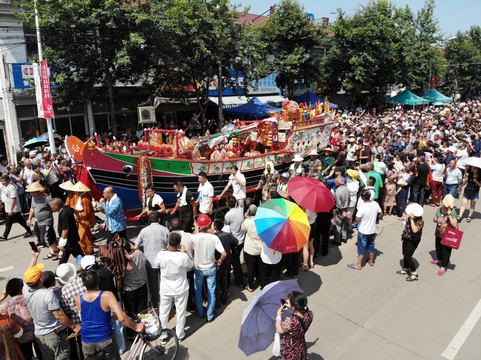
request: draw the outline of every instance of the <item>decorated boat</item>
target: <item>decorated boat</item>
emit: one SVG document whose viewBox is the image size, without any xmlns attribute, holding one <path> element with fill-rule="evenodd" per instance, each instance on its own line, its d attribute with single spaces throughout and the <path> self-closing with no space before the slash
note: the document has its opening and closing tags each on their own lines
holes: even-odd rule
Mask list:
<svg viewBox="0 0 481 360">
<path fill-rule="evenodd" d="M 142 140 L 135 144 L 123 143 L 117 140 L 103 141 L 96 136 L 84 143 L 74 136 L 69 136 L 66 140 L 66 147 L 73 159 L 87 170 L 99 191 L 111 185 L 123 201 L 125 209 L 133 210 L 141 208 L 145 185 L 153 184 L 156 192 L 161 196 L 167 206 L 175 204 L 177 195 L 173 188 L 174 181 L 181 180 L 187 188 L 196 193 L 198 186 L 198 173 L 205 172 L 217 195 L 223 190 L 228 181 L 231 166 L 236 165 L 246 178 L 248 192 L 253 192 L 268 162 L 272 162 L 277 170 L 286 171 L 295 155 L 305 156 L 313 149 L 321 149 L 329 145 L 331 132 L 336 123 L 336 113 L 324 112 L 321 103 L 310 106 L 302 106 L 292 101 L 284 103 L 280 113 L 272 113 L 268 119 L 253 121 L 237 121 L 225 127 L 222 132 L 190 140 L 182 131 L 173 130 L 145 129 Z"/>
</svg>

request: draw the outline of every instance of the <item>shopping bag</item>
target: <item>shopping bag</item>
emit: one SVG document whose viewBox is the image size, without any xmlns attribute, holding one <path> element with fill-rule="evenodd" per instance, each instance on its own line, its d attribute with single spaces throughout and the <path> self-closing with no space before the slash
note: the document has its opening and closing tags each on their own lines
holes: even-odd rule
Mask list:
<svg viewBox="0 0 481 360">
<path fill-rule="evenodd" d="M 457 229 L 449 227 L 447 227 L 445 231 L 442 239 L 441 244 L 452 248 L 455 249 L 459 249 L 463 234 L 463 231 L 461 231 Z"/>
<path fill-rule="evenodd" d="M 276 331 L 274 338 L 273 353 L 274 356 L 279 356 L 280 354 L 280 333 L 279 335 Z"/>
</svg>

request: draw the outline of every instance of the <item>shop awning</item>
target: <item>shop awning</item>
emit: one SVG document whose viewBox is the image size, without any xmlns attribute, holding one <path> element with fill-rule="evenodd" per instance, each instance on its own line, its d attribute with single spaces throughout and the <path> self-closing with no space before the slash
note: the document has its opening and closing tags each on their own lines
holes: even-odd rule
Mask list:
<svg viewBox="0 0 481 360">
<path fill-rule="evenodd" d="M 257 96 L 258 99 L 263 103 L 268 105 L 277 106 L 281 106 L 284 101 L 287 99 L 283 97 L 278 95 L 269 95 L 267 96 Z"/>
<path fill-rule="evenodd" d="M 243 96 L 223 96 L 222 98 L 223 108 L 230 108 L 245 104 L 247 104 L 249 100 L 247 97 Z M 218 97 L 210 97 L 209 99 L 217 105 L 218 105 Z"/>
</svg>

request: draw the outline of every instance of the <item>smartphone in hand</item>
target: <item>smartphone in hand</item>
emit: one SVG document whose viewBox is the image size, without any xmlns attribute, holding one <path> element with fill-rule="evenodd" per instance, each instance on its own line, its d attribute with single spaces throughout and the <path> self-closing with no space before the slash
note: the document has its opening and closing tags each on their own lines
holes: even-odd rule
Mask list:
<svg viewBox="0 0 481 360">
<path fill-rule="evenodd" d="M 32 250 L 37 253 L 39 252 L 39 250 L 35 243 L 32 241 L 30 241 L 29 244 L 30 245 Z"/>
</svg>

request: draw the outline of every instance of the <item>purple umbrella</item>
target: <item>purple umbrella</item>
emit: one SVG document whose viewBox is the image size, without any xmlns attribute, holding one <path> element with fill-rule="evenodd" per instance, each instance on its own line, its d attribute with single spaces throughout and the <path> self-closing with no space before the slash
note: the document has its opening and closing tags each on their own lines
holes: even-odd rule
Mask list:
<svg viewBox="0 0 481 360">
<path fill-rule="evenodd" d="M 298 284 L 297 280 L 278 281 L 265 286 L 263 290 L 255 296 L 247 308 L 244 310 L 241 329 L 238 346 L 246 355 L 250 355 L 256 352 L 263 351 L 274 341 L 275 330 L 275 321 L 278 310 L 281 304 L 281 298 L 287 298 L 288 294 L 294 291 L 302 291 Z M 289 308 L 286 313 L 291 310 Z"/>
</svg>

